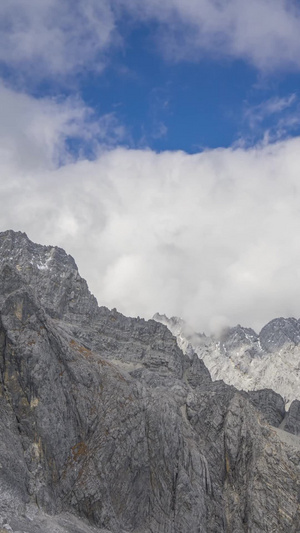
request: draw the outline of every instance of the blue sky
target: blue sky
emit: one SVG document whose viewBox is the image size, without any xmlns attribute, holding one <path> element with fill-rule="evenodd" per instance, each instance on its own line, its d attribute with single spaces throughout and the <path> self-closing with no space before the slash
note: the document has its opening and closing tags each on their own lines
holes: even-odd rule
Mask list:
<svg viewBox="0 0 300 533">
<path fill-rule="evenodd" d="M 81 271 L 101 304 L 118 308 L 125 313 L 149 317 L 157 311 L 186 318 L 195 328 L 208 331 L 220 326 L 239 322 L 257 329 L 276 315 L 299 315 L 300 287 L 300 253 L 297 236 L 300 229 L 300 3 L 296 0 L 184 0 L 148 0 L 146 4 L 138 0 L 3 0 L 0 6 L 0 188 L 3 200 L 0 229 L 21 229 L 37 242 L 60 245 L 75 256 Z"/>
<path fill-rule="evenodd" d="M 148 146 L 155 150 L 183 150 L 189 153 L 195 153 L 207 148 L 228 147 L 235 143 L 244 142 L 248 145 L 254 144 L 263 139 L 265 133 L 270 130 L 276 139 L 299 134 L 300 117 L 298 107 L 300 76 L 297 72 L 260 72 L 250 64 L 239 59 L 204 57 L 195 61 L 172 61 L 161 56 L 150 33 L 151 29 L 143 25 L 128 36 L 124 48 L 115 53 L 112 61 L 101 75 L 87 77 L 83 82 L 81 92 L 83 99 L 100 113 L 114 113 L 126 129 L 125 144 L 136 147 Z M 297 123 L 286 127 L 283 131 L 279 132 L 281 122 L 285 122 L 291 115 L 298 118 Z M 272 111 L 267 112 L 269 102 L 279 103 Z"/>
<path fill-rule="evenodd" d="M 118 144 L 138 148 L 148 147 L 156 151 L 169 150 L 183 150 L 189 153 L 195 153 L 207 148 L 228 147 L 236 143 L 255 144 L 267 136 L 272 140 L 299 135 L 299 38 L 293 34 L 298 30 L 300 9 L 299 2 L 256 0 L 250 9 L 243 0 L 228 0 L 221 4 L 204 0 L 183 2 L 179 0 L 168 0 L 163 11 L 155 0 L 150 1 L 147 9 L 133 0 L 127 3 L 89 0 L 89 2 L 47 0 L 42 9 L 33 1 L 30 7 L 21 7 L 20 0 L 5 0 L 2 7 L 2 43 L 6 39 L 1 59 L 2 79 L 8 86 L 40 98 L 47 96 L 58 98 L 76 97 L 93 110 L 95 120 L 109 114 L 124 132 L 118 139 Z M 247 11 L 247 36 L 244 43 L 241 33 L 245 24 L 243 11 Z M 264 21 L 258 20 L 262 14 L 270 18 Z M 78 143 L 69 144 L 74 149 Z M 44 42 L 43 31 L 47 37 Z"/>
</svg>

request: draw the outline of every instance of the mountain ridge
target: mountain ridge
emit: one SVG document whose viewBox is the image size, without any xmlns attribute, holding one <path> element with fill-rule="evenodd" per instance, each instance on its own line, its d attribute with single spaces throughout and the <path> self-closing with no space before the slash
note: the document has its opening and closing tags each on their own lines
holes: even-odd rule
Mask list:
<svg viewBox="0 0 300 533">
<path fill-rule="evenodd" d="M 228 328 L 222 332 L 218 338 L 195 333 L 183 320 L 176 317 L 169 318 L 156 312 L 153 318 L 167 326 L 176 337 L 179 345 L 187 354 L 196 353 L 203 360 L 210 372 L 213 379 L 223 379 L 227 383 L 247 391 L 268 388 L 273 389 L 284 397 L 287 404 L 300 398 L 300 321 L 292 317 L 288 318 L 275 318 L 265 325 L 258 335 L 253 329 L 239 326 Z"/>
<path fill-rule="evenodd" d="M 62 250 L 33 244 L 25 235 L 9 231 L 0 235 L 0 528 L 17 533 L 194 533 L 281 532 L 298 533 L 300 520 L 298 491 L 300 480 L 299 410 L 297 404 L 286 413 L 283 398 L 270 389 L 247 394 L 221 381 L 212 381 L 209 371 L 195 353 L 183 354 L 170 330 L 153 320 L 128 318 L 114 310 L 99 306 L 79 274 L 75 262 Z"/>
</svg>

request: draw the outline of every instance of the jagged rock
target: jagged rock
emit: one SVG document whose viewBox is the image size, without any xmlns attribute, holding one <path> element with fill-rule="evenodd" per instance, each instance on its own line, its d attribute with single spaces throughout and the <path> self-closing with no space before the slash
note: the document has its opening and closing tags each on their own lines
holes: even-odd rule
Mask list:
<svg viewBox="0 0 300 533">
<path fill-rule="evenodd" d="M 37 245 L 31 242 L 24 233 L 8 231 L 0 234 L 0 261 L 3 268 L 12 266 L 15 273 L 20 275 L 20 285 L 25 284 L 29 286 L 45 311 L 49 316 L 82 323 L 87 323 L 97 310 L 97 301 L 89 292 L 86 281 L 79 276 L 75 260 L 58 247 Z M 14 290 L 15 290 L 16 278 L 12 280 Z M 12 278 L 8 277 L 5 283 L 10 283 Z"/>
<path fill-rule="evenodd" d="M 258 343 L 259 338 L 253 329 L 249 328 L 245 328 L 239 325 L 237 327 L 225 329 L 221 335 L 220 341 L 221 347 L 225 353 L 231 352 L 236 349 L 240 348 L 241 345 L 247 345 L 251 346 L 252 350 L 255 350 L 254 346 Z"/>
<path fill-rule="evenodd" d="M 227 383 L 246 391 L 266 389 L 272 389 L 282 396 L 286 404 L 299 397 L 300 392 L 300 368 L 299 364 L 300 352 L 300 322 L 292 318 L 285 319 L 281 318 L 273 320 L 266 325 L 258 335 L 250 328 L 245 328 L 239 325 L 233 328 L 226 328 L 217 339 L 193 332 L 182 319 L 173 318 L 169 319 L 164 315 L 155 314 L 154 318 L 167 326 L 176 337 L 178 344 L 186 354 L 196 353 L 203 361 L 209 370 L 213 380 L 223 379 Z"/>
<path fill-rule="evenodd" d="M 300 323 L 297 319 L 293 318 L 284 318 L 280 317 L 282 318 L 277 318 L 271 321 L 265 326 L 262 329 L 259 336 L 260 342 L 262 349 L 268 352 L 273 352 L 277 351 L 285 345 L 290 343 L 296 345 L 300 344 Z"/>
<path fill-rule="evenodd" d="M 253 391 L 249 391 L 249 397 L 252 402 L 255 406 L 263 415 L 270 425 L 275 427 L 279 427 L 283 420 L 285 416 L 285 404 L 283 398 L 272 390 L 270 389 L 262 389 L 264 390 Z M 299 421 L 300 423 L 300 416 Z"/>
<path fill-rule="evenodd" d="M 178 347 L 175 338 L 166 327 L 153 320 L 126 318 L 115 310 L 98 307 L 85 282 L 80 278 L 74 261 L 60 249 L 35 245 L 22 233 L 6 232 L 0 235 L 0 463 L 0 526 L 25 533 L 181 533 L 298 532 L 300 523 L 298 490 L 300 479 L 300 451 L 299 438 L 268 424 L 278 425 L 282 406 L 278 397 L 268 390 L 251 397 L 220 381 L 212 381 L 204 363 L 192 352 L 186 356 Z"/>
</svg>

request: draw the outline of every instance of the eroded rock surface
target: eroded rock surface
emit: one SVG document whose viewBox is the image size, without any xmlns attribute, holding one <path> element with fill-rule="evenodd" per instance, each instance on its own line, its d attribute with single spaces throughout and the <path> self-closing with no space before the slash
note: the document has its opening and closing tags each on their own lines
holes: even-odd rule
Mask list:
<svg viewBox="0 0 300 533">
<path fill-rule="evenodd" d="M 0 294 L 0 528 L 25 533 L 147 533 L 298 532 L 300 521 L 299 495 L 300 473 L 300 439 L 279 427 L 287 419 L 282 400 L 270 390 L 252 397 L 220 381 L 212 381 L 208 370 L 194 353 L 184 354 L 168 329 L 158 322 L 124 317 L 116 311 L 100 307 L 79 275 L 73 259 L 60 249 L 35 245 L 23 234 L 10 231 L 0 234 Z"/>
</svg>

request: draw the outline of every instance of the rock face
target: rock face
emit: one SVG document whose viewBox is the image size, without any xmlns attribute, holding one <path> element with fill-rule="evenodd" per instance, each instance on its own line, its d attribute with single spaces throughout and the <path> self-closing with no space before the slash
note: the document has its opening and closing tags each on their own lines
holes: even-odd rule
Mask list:
<svg viewBox="0 0 300 533">
<path fill-rule="evenodd" d="M 298 532 L 300 528 L 299 488 L 300 478 L 299 406 L 295 405 L 292 412 L 285 414 L 283 398 L 269 390 L 250 395 L 220 381 L 213 381 L 203 362 L 191 351 L 189 355 L 182 353 L 169 329 L 157 322 L 123 317 L 118 311 L 100 307 L 79 275 L 74 260 L 58 248 L 35 245 L 24 234 L 7 231 L 0 235 L 0 530 L 26 533 L 183 533 Z"/>
<path fill-rule="evenodd" d="M 209 370 L 213 379 L 223 379 L 227 383 L 248 391 L 267 388 L 274 390 L 282 396 L 287 404 L 300 397 L 300 320 L 293 318 L 276 318 L 263 327 L 260 333 L 256 334 L 252 329 L 243 327 L 239 325 L 235 327 L 226 329 L 217 339 L 196 333 L 186 325 L 184 321 L 175 317 L 169 318 L 157 313 L 153 318 L 159 322 L 165 324 L 177 338 L 178 344 L 186 354 L 197 353 Z"/>
<path fill-rule="evenodd" d="M 280 426 L 285 429 L 284 430 L 294 434 L 296 435 L 300 435 L 300 401 L 298 400 L 294 400 L 291 405 L 288 412 Z"/>
<path fill-rule="evenodd" d="M 267 352 L 275 352 L 287 344 L 290 345 L 299 345 L 300 341 L 300 323 L 297 319 L 293 318 L 278 318 L 269 322 L 261 331 L 259 336 L 261 348 Z"/>
</svg>

